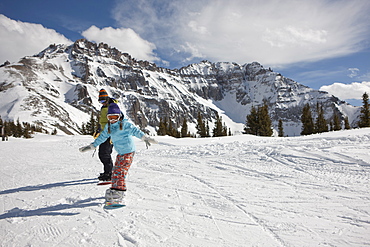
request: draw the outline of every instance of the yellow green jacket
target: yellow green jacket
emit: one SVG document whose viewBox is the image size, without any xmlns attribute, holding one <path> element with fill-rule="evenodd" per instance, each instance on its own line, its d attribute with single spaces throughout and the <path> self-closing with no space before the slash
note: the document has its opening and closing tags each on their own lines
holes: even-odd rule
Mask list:
<svg viewBox="0 0 370 247">
<path fill-rule="evenodd" d="M 107 105 L 106 106 L 102 106 L 100 111 L 99 120 L 100 129 L 101 131 L 104 130 L 105 126 L 108 122 L 107 116 L 109 104 L 114 103 L 118 103 L 118 101 L 114 99 L 110 98 L 109 97 L 109 101 Z"/>
</svg>

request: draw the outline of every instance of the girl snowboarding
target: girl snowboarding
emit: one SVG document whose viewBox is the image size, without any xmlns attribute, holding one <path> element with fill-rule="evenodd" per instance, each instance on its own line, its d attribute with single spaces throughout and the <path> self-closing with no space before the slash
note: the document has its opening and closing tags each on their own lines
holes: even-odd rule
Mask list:
<svg viewBox="0 0 370 247">
<path fill-rule="evenodd" d="M 153 143 L 158 143 L 156 140 L 146 135 L 139 129 L 125 119 L 117 104 L 111 103 L 108 108 L 107 116 L 108 122 L 104 129 L 99 136 L 94 142 L 87 146 L 81 147 L 79 150 L 83 152 L 94 149 L 98 146 L 103 143 L 109 138 L 111 138 L 114 148 L 118 152 L 112 173 L 112 184 L 111 188 L 106 190 L 105 198 L 106 200 L 106 206 L 119 206 L 123 204 L 124 192 L 127 190 L 125 181 L 128 171 L 132 163 L 135 150 L 134 142 L 131 136 L 134 136 L 142 140 L 149 146 Z"/>
</svg>

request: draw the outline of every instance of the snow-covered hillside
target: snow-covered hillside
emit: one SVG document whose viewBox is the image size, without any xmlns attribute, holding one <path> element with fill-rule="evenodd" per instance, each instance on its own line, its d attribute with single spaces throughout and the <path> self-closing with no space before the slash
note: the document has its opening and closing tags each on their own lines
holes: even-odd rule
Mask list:
<svg viewBox="0 0 370 247">
<path fill-rule="evenodd" d="M 370 246 L 370 128 L 358 130 L 341 131 L 302 137 L 276 138 L 266 138 L 244 135 L 220 138 L 194 139 L 175 139 L 168 137 L 156 137 L 161 143 L 146 149 L 143 143 L 137 140 L 138 149 L 128 177 L 127 207 L 106 212 L 102 207 L 104 192 L 108 186 L 96 186 L 97 174 L 103 170 L 96 154 L 93 158 L 91 153 L 79 153 L 78 148 L 91 142 L 93 138 L 86 136 L 56 136 L 38 135 L 33 139 L 11 139 L 7 142 L 0 142 L 0 246 L 198 246 L 228 246 Z"/>
<path fill-rule="evenodd" d="M 167 118 L 172 123 L 172 127 L 179 130 L 186 118 L 191 133 L 195 135 L 198 112 L 202 114 L 203 119 L 208 121 L 211 131 L 218 116 L 222 116 L 222 120 L 232 133 L 239 133 L 243 131 L 246 118 L 253 106 L 257 107 L 267 102 L 274 129 L 277 130 L 279 120 L 283 121 L 285 135 L 292 136 L 300 135 L 302 109 L 305 104 L 310 104 L 314 119 L 317 115 L 316 110 L 318 103 L 323 105 L 325 116 L 329 123 L 335 115 L 343 121 L 347 116 L 352 127 L 356 127 L 360 108 L 352 106 L 327 93 L 309 88 L 270 69 L 266 69 L 257 62 L 247 63 L 243 65 L 229 62 L 221 62 L 213 63 L 206 61 L 173 70 L 158 67 L 153 63 L 136 60 L 129 55 L 102 43 L 96 44 L 82 39 L 69 46 L 63 45 L 51 45 L 35 56 L 24 57 L 17 63 L 0 66 L 0 116 L 5 120 L 27 122 L 38 125 L 49 132 L 57 129 L 59 134 L 79 134 L 82 124 L 89 121 L 91 113 L 101 109 L 97 100 L 99 91 L 102 87 L 107 90 L 109 95 L 119 100 L 121 108 L 134 123 L 147 132 L 155 133 L 161 119 Z"/>
</svg>

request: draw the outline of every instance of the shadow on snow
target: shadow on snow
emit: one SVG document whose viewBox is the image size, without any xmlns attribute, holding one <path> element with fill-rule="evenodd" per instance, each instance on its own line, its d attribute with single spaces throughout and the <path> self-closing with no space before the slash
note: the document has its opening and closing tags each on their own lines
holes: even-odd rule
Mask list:
<svg viewBox="0 0 370 247">
<path fill-rule="evenodd" d="M 60 204 L 53 206 L 46 207 L 32 210 L 26 210 L 16 207 L 1 215 L 0 216 L 0 220 L 3 219 L 15 217 L 21 217 L 44 216 L 58 216 L 56 215 L 65 216 L 72 216 L 80 213 L 64 212 L 59 212 L 59 211 L 76 208 L 82 208 L 96 206 L 100 205 L 102 203 L 94 202 L 92 201 L 104 199 L 101 197 L 97 197 L 95 198 L 90 198 L 83 200 L 78 201 L 71 204 Z M 57 187 L 75 186 L 87 184 L 95 184 L 97 179 L 85 179 L 70 181 L 47 184 L 43 185 L 27 186 L 8 190 L 0 191 L 0 195 L 10 194 L 12 193 L 28 191 L 32 191 L 49 189 Z"/>
<path fill-rule="evenodd" d="M 89 184 L 97 183 L 97 179 L 96 179 L 90 178 L 92 179 L 84 179 L 72 181 L 61 182 L 48 184 L 40 185 L 28 186 L 0 191 L 0 195 L 10 194 L 12 193 L 26 191 L 32 191 L 39 190 L 48 189 L 56 187 L 61 187 L 78 185 Z"/>
<path fill-rule="evenodd" d="M 78 201 L 72 204 L 60 204 L 53 206 L 46 207 L 32 210 L 26 210 L 16 207 L 1 215 L 0 216 L 0 220 L 3 219 L 17 217 L 22 217 L 43 216 L 71 216 L 79 214 L 78 212 L 74 213 L 70 212 L 59 212 L 59 211 L 76 208 L 83 208 L 88 207 L 97 206 L 101 205 L 101 203 L 95 202 L 92 201 L 104 199 L 102 198 L 104 197 L 98 197 L 94 198 L 90 198 L 83 200 Z"/>
</svg>

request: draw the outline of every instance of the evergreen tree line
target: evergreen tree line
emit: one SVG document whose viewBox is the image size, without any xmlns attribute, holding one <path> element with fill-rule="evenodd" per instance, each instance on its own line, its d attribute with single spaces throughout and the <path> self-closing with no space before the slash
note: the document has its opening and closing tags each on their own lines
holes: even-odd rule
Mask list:
<svg viewBox="0 0 370 247">
<path fill-rule="evenodd" d="M 188 137 L 196 137 L 197 133 L 200 137 L 211 137 L 209 124 L 208 121 L 204 120 L 202 114 L 198 111 L 196 128 L 196 134 L 193 134 L 192 135 L 188 129 L 187 120 L 188 119 L 184 118 L 180 131 L 173 127 L 173 123 L 167 118 L 161 119 L 158 127 L 157 134 L 160 136 L 169 135 L 177 138 Z M 213 137 L 215 137 L 231 135 L 231 130 L 227 128 L 225 123 L 222 122 L 222 117 L 216 114 L 216 120 L 215 125 L 212 131 Z"/>
<path fill-rule="evenodd" d="M 323 106 L 317 102 L 316 106 L 317 118 L 313 120 L 311 108 L 309 104 L 306 104 L 303 109 L 301 119 L 302 124 L 302 128 L 301 135 L 308 135 L 317 133 L 321 133 L 331 131 L 337 131 L 342 129 L 342 123 L 339 116 L 335 113 L 331 121 L 327 121 L 324 116 Z M 250 114 L 246 118 L 246 122 L 244 130 L 246 134 L 250 134 L 260 136 L 271 136 L 273 132 L 272 129 L 272 125 L 268 110 L 267 102 L 265 100 L 263 106 L 256 107 L 252 106 Z M 370 127 L 370 118 L 369 97 L 366 91 L 363 95 L 363 105 L 361 109 L 360 119 L 357 126 L 361 128 L 366 127 Z M 278 136 L 284 136 L 283 124 L 282 120 L 279 120 L 278 127 Z M 344 129 L 350 129 L 348 117 L 344 117 Z"/>
<path fill-rule="evenodd" d="M 49 132 L 38 125 L 31 124 L 27 122 L 20 122 L 19 119 L 15 122 L 10 120 L 8 121 L 2 120 L 1 115 L 0 117 L 0 126 L 1 126 L 0 130 L 0 134 L 1 136 L 2 132 L 1 128 L 4 128 L 4 131 L 5 137 L 27 138 L 32 138 L 32 134 L 36 132 L 42 133 L 49 134 Z M 55 128 L 51 134 L 55 134 L 57 133 L 56 129 Z"/>
<path fill-rule="evenodd" d="M 90 118 L 90 120 L 86 123 L 82 123 L 82 125 L 79 129 L 82 135 L 94 135 L 95 131 L 98 129 L 99 123 L 99 118 L 98 114 L 94 113 L 94 111 L 91 111 Z"/>
<path fill-rule="evenodd" d="M 302 130 L 301 135 L 308 135 L 317 133 L 328 132 L 330 127 L 330 131 L 337 131 L 342 129 L 342 124 L 340 119 L 338 115 L 334 114 L 332 121 L 328 122 L 324 117 L 324 113 L 322 105 L 317 103 L 316 107 L 317 115 L 316 121 L 313 121 L 311 108 L 309 104 L 306 104 L 303 109 L 301 120 L 302 124 Z M 361 128 L 366 127 L 370 127 L 370 118 L 369 99 L 369 95 L 365 92 L 362 97 L 363 99 L 363 105 L 360 112 L 360 119 L 357 125 Z M 349 122 L 348 117 L 344 117 L 344 129 L 351 129 Z"/>
<path fill-rule="evenodd" d="M 216 113 L 216 119 L 214 127 L 212 130 L 213 137 L 227 136 L 231 136 L 231 130 L 227 128 L 226 124 L 222 122 L 222 117 L 217 114 L 219 113 Z M 208 121 L 204 120 L 203 117 L 200 112 L 198 112 L 196 130 L 197 128 L 197 134 L 201 137 L 211 137 L 209 124 Z"/>
<path fill-rule="evenodd" d="M 161 117 L 159 124 L 157 132 L 157 135 L 162 136 L 169 135 L 167 136 L 172 136 L 178 138 L 182 137 L 186 137 L 190 136 L 190 133 L 188 133 L 187 128 L 186 117 L 184 120 L 181 130 L 181 132 L 177 130 L 177 129 L 173 127 L 173 124 L 166 116 L 163 120 Z"/>
<path fill-rule="evenodd" d="M 273 133 L 272 127 L 272 123 L 271 119 L 269 115 L 268 106 L 266 102 L 264 102 L 263 106 L 256 107 L 252 106 L 250 114 L 246 118 L 246 122 L 244 130 L 246 134 L 250 134 L 258 136 L 271 136 Z M 316 108 L 318 115 L 315 122 L 313 119 L 309 103 L 304 106 L 301 119 L 302 123 L 302 130 L 301 135 L 307 135 L 316 133 L 320 133 L 329 131 L 328 123 L 324 116 L 324 111 L 322 106 L 318 102 Z M 329 122 L 330 130 L 334 131 L 342 129 L 341 122 L 338 115 L 334 115 L 333 120 Z M 278 123 L 278 136 L 284 136 L 283 121 L 280 119 Z M 348 116 L 345 119 L 345 128 L 349 130 Z"/>
<path fill-rule="evenodd" d="M 301 119 L 302 124 L 302 128 L 301 135 L 308 135 L 317 133 L 321 133 L 331 131 L 337 131 L 342 129 L 342 123 L 338 115 L 334 114 L 332 121 L 325 120 L 323 106 L 317 102 L 316 107 L 317 117 L 315 121 L 314 120 L 312 116 L 311 106 L 307 103 L 303 108 Z M 345 117 L 344 122 L 344 128 L 346 129 L 350 129 L 349 120 L 348 122 L 348 117 Z"/>
</svg>

